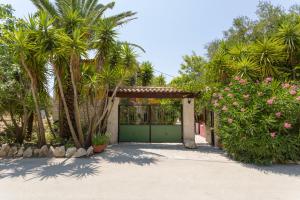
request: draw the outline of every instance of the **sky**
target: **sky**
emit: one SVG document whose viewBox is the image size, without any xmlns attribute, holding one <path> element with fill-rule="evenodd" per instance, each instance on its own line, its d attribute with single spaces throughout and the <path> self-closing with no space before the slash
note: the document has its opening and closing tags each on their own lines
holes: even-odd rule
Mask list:
<svg viewBox="0 0 300 200">
<path fill-rule="evenodd" d="M 139 52 L 139 61 L 149 61 L 153 63 L 157 76 L 161 72 L 165 73 L 168 81 L 177 75 L 182 61 L 182 56 L 190 54 L 195 51 L 198 55 L 206 56 L 205 45 L 211 41 L 222 37 L 222 33 L 230 27 L 234 18 L 240 16 L 248 16 L 255 19 L 255 10 L 260 0 L 115 0 L 116 5 L 113 11 L 109 11 L 106 15 L 110 15 L 116 13 L 129 10 L 137 12 L 137 19 L 122 27 L 119 31 L 119 39 L 140 45 L 146 50 L 146 53 Z M 26 17 L 30 13 L 35 12 L 35 6 L 28 0 L 0 0 L 0 4 L 11 4 L 15 10 L 16 17 Z M 280 5 L 287 9 L 292 5 L 296 4 L 300 4 L 300 0 L 270 0 L 275 5 Z M 106 3 L 110 0 L 100 0 L 100 2 Z"/>
</svg>

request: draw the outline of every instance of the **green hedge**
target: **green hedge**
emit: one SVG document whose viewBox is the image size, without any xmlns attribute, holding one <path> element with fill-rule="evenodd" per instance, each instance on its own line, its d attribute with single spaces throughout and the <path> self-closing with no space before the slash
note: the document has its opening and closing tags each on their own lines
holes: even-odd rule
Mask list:
<svg viewBox="0 0 300 200">
<path fill-rule="evenodd" d="M 221 89 L 220 92 L 213 95 L 213 105 L 215 112 L 220 116 L 219 131 L 219 135 L 221 143 L 230 156 L 237 160 L 244 162 L 260 164 L 283 163 L 290 161 L 295 161 L 300 160 L 300 105 L 300 99 L 299 84 L 281 83 L 268 78 L 262 82 L 253 83 L 239 77 L 235 77 L 233 81 L 226 87 Z"/>
</svg>

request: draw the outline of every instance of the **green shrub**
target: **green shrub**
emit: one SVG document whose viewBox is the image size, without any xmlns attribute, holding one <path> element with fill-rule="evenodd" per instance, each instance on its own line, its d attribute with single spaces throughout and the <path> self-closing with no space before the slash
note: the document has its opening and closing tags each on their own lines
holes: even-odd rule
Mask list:
<svg viewBox="0 0 300 200">
<path fill-rule="evenodd" d="M 15 141 L 15 139 L 14 135 L 6 133 L 0 133 L 0 145 L 8 143 L 9 144 L 13 144 Z"/>
<path fill-rule="evenodd" d="M 12 144 L 16 142 L 16 138 L 15 131 L 16 131 L 14 127 L 15 126 L 8 126 L 10 127 L 5 127 L 4 126 L 3 131 L 0 132 L 0 145 L 2 144 L 9 143 L 7 144 Z"/>
<path fill-rule="evenodd" d="M 244 162 L 260 164 L 268 164 L 276 162 L 283 163 L 290 160 L 295 161 L 300 159 L 300 99 L 299 84 L 284 83 L 282 84 L 269 78 L 262 82 L 253 83 L 236 76 L 235 79 L 226 87 L 220 90 L 220 92 L 213 95 L 213 106 L 220 119 L 219 127 L 219 136 L 224 148 L 234 159 Z"/>
<path fill-rule="evenodd" d="M 109 134 L 96 134 L 98 135 L 94 135 L 92 139 L 92 144 L 96 146 L 101 145 L 108 144 L 109 142 L 109 138 L 111 138 L 107 135 Z"/>
<path fill-rule="evenodd" d="M 65 148 L 68 148 L 75 147 L 75 145 L 73 139 L 71 139 L 67 140 L 64 144 Z"/>
</svg>

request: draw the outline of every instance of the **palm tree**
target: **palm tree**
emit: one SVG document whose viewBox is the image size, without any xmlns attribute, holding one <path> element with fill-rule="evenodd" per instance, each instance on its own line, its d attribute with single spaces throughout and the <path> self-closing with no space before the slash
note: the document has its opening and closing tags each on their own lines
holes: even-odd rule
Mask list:
<svg viewBox="0 0 300 200">
<path fill-rule="evenodd" d="M 300 38 L 300 24 L 298 24 L 296 25 L 289 22 L 285 22 L 283 23 L 282 23 L 276 35 L 276 37 L 284 43 L 285 47 L 286 54 L 288 55 L 287 58 L 287 62 L 290 69 L 291 67 L 292 72 L 292 76 L 295 81 L 296 77 L 296 69 L 293 68 L 293 67 L 297 62 L 297 53 L 299 52 Z"/>
<path fill-rule="evenodd" d="M 162 74 L 160 74 L 160 75 L 154 78 L 152 84 L 152 85 L 157 86 L 166 86 L 166 80 L 164 75 Z"/>
<path fill-rule="evenodd" d="M 225 41 L 221 41 L 218 48 L 214 54 L 213 58 L 212 58 L 210 63 L 207 66 L 207 70 L 206 74 L 209 75 L 209 74 L 212 76 L 209 76 L 210 81 L 215 82 L 222 82 L 222 83 L 226 82 L 232 73 L 230 66 L 232 66 L 232 59 L 229 53 L 229 49 L 228 45 Z"/>
<path fill-rule="evenodd" d="M 40 11 L 45 11 L 51 16 L 55 18 L 54 25 L 56 28 L 63 29 L 66 34 L 72 39 L 74 40 L 73 35 L 76 30 L 78 30 L 88 38 L 87 43 L 90 40 L 94 32 L 94 27 L 100 23 L 104 12 L 108 9 L 112 9 L 115 5 L 114 2 L 106 4 L 107 5 L 100 4 L 98 0 L 57 0 L 53 3 L 47 0 L 32 0 L 32 1 Z M 73 95 L 79 95 L 80 91 L 76 87 L 80 81 L 80 68 L 81 58 L 79 54 L 69 54 L 69 58 L 59 59 L 56 60 L 56 66 L 65 66 L 57 71 L 57 75 L 66 74 L 65 79 L 62 79 L 61 84 L 66 87 L 62 87 L 67 101 L 68 112 L 65 108 L 65 115 L 70 115 L 65 118 L 70 118 L 72 123 L 67 119 L 69 130 L 61 130 L 61 132 L 68 131 L 72 132 L 70 127 L 76 124 L 76 133 L 79 137 L 80 143 L 83 144 L 82 129 L 80 123 L 80 117 L 78 113 L 78 103 L 77 98 Z M 133 19 L 132 17 L 135 13 L 128 11 L 107 18 L 114 22 L 114 26 L 119 26 Z M 98 67 L 102 64 L 101 57 L 99 57 Z M 105 50 L 105 48 L 101 48 L 101 55 Z M 62 92 L 60 92 L 60 96 L 62 99 Z M 75 116 L 73 121 L 71 116 Z M 68 63 L 66 60 L 73 61 Z M 58 63 L 58 61 L 63 61 Z"/>
<path fill-rule="evenodd" d="M 257 64 L 254 61 L 247 57 L 243 57 L 237 61 L 233 62 L 233 64 L 231 67 L 234 72 L 234 75 L 237 76 L 238 76 L 252 80 L 258 80 L 260 76 L 260 71 L 258 66 L 257 68 Z"/>
<path fill-rule="evenodd" d="M 90 120 L 87 138 L 86 138 L 85 142 L 85 146 L 89 146 L 91 143 L 91 139 L 98 129 L 100 133 L 105 133 L 107 126 L 107 119 L 112 108 L 113 102 L 117 92 L 118 88 L 123 84 L 124 80 L 129 77 L 136 71 L 137 67 L 136 54 L 133 48 L 130 44 L 126 43 L 115 42 L 107 53 L 102 67 L 100 71 L 96 67 L 94 72 L 88 76 L 91 80 L 95 79 L 97 81 L 87 81 L 89 89 L 88 92 L 94 94 L 91 102 L 97 102 L 93 109 L 93 113 Z M 109 91 L 112 91 L 111 97 L 108 96 Z M 97 56 L 101 55 L 98 51 Z M 96 60 L 100 61 L 96 56 Z"/>
<path fill-rule="evenodd" d="M 154 79 L 154 72 L 153 65 L 148 61 L 141 63 L 140 68 L 139 66 L 138 79 L 141 81 L 139 81 L 142 86 L 147 86 L 151 84 L 152 82 L 153 77 Z"/>
<path fill-rule="evenodd" d="M 38 122 L 38 140 L 39 146 L 46 144 L 45 134 L 45 130 L 41 114 L 41 103 L 39 95 L 39 90 L 43 90 L 41 89 L 46 87 L 43 85 L 46 81 L 46 67 L 45 69 L 46 60 L 40 57 L 36 56 L 37 52 L 36 45 L 36 38 L 35 31 L 37 28 L 36 20 L 32 16 L 29 20 L 28 25 L 21 29 L 6 33 L 5 38 L 7 43 L 13 50 L 21 65 L 25 71 L 30 81 L 31 93 L 32 93 L 33 101 L 35 106 L 35 110 Z"/>
<path fill-rule="evenodd" d="M 238 43 L 236 44 L 235 44 L 229 48 L 228 53 L 229 53 L 232 60 L 234 61 L 238 61 L 242 59 L 243 58 L 247 57 L 249 53 L 249 46 L 247 44 L 243 43 Z"/>
<path fill-rule="evenodd" d="M 74 88 L 77 89 L 76 84 L 74 78 L 74 71 L 73 67 L 78 68 L 79 63 L 77 54 L 86 51 L 86 49 L 82 49 L 86 45 L 82 45 L 82 41 L 80 39 L 81 34 L 76 31 L 73 32 L 72 37 L 69 37 L 62 29 L 58 29 L 53 25 L 55 21 L 45 12 L 41 11 L 38 16 L 39 18 L 38 22 L 40 28 L 35 32 L 37 36 L 36 47 L 38 50 L 37 56 L 39 57 L 46 58 L 52 65 L 55 76 L 57 83 L 59 89 L 58 90 L 63 104 L 63 108 L 66 115 L 67 122 L 71 133 L 72 138 L 76 147 L 82 147 L 84 142 L 82 131 L 77 133 L 73 125 L 71 116 L 67 103 L 62 80 L 62 70 L 61 66 L 69 66 L 71 74 L 72 79 L 71 83 L 73 87 L 72 88 L 77 99 L 76 89 L 75 91 Z M 79 108 L 75 104 L 74 109 Z M 80 125 L 76 127 L 81 128 Z M 78 125 L 78 123 L 75 124 Z"/>
<path fill-rule="evenodd" d="M 284 48 L 285 48 L 279 40 L 272 38 L 264 38 L 264 39 L 256 41 L 250 48 L 250 53 L 251 57 L 257 64 L 260 68 L 261 77 L 264 78 L 270 76 L 279 78 L 280 70 L 278 66 L 281 62 L 285 60 L 286 57 L 284 53 Z"/>
<path fill-rule="evenodd" d="M 229 62 L 228 62 L 230 70 L 232 71 L 232 75 L 237 76 L 245 77 L 253 80 L 257 80 L 257 79 L 260 75 L 260 73 L 256 63 L 250 58 L 249 51 L 249 45 L 244 43 L 237 43 L 230 47 L 228 51 L 229 57 Z"/>
</svg>

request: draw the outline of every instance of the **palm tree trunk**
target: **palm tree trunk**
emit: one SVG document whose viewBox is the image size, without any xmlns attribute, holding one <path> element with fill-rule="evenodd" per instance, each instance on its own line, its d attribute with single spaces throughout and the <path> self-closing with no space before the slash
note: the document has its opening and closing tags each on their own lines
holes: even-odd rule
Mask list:
<svg viewBox="0 0 300 200">
<path fill-rule="evenodd" d="M 86 110 L 87 120 L 87 124 L 90 124 L 90 108 L 89 107 L 90 105 L 88 100 L 85 104 Z"/>
<path fill-rule="evenodd" d="M 20 145 L 23 141 L 22 135 L 22 131 L 17 122 L 12 111 L 10 109 L 10 112 L 9 112 L 12 123 L 13 124 L 16 137 L 15 138 L 15 142 L 19 143 Z"/>
<path fill-rule="evenodd" d="M 40 109 L 40 107 L 38 101 L 37 88 L 36 90 L 35 80 L 32 74 L 29 69 L 24 60 L 24 56 L 22 54 L 21 56 L 21 60 L 22 64 L 26 71 L 31 81 L 31 89 L 36 111 L 38 122 L 38 130 L 39 128 L 38 135 L 38 145 L 41 146 L 45 145 L 46 143 L 45 135 L 45 131 L 41 114 Z"/>
<path fill-rule="evenodd" d="M 34 114 L 35 113 L 31 112 L 28 119 L 28 124 L 26 130 L 27 130 L 26 133 L 26 140 L 29 140 L 29 142 L 32 138 L 33 125 L 34 119 Z"/>
<path fill-rule="evenodd" d="M 32 83 L 31 89 L 32 87 L 33 98 L 34 102 L 37 115 L 39 131 L 38 137 L 39 139 L 38 143 L 40 143 L 37 145 L 42 146 L 46 144 L 45 134 L 45 131 L 43 122 L 40 110 L 40 108 L 37 98 L 37 90 L 36 90 L 34 85 Z"/>
<path fill-rule="evenodd" d="M 78 96 L 76 83 L 74 75 L 73 67 L 79 67 L 79 57 L 75 56 L 77 55 L 72 55 L 71 57 L 70 68 L 71 80 L 73 88 L 74 104 L 75 118 L 77 130 L 79 138 L 79 142 L 80 142 L 82 146 L 84 143 L 84 138 L 82 130 L 80 115 L 80 113 L 78 103 Z"/>
<path fill-rule="evenodd" d="M 49 115 L 48 111 L 46 110 L 48 109 L 45 109 L 45 113 L 47 121 L 50 131 L 54 138 L 56 138 L 56 136 L 53 130 Z"/>
<path fill-rule="evenodd" d="M 74 116 L 74 106 L 73 89 L 70 76 L 70 73 L 67 73 L 64 81 L 64 85 L 63 90 L 66 103 L 67 104 L 70 117 L 72 124 L 77 135 L 76 126 L 76 122 Z M 63 102 L 61 97 L 61 105 L 62 110 L 61 114 L 62 119 L 60 129 L 61 127 L 61 131 L 64 136 L 65 139 L 68 139 L 73 136 L 72 135 L 66 115 L 66 114 L 64 111 L 64 107 Z"/>
<path fill-rule="evenodd" d="M 22 125 L 22 140 L 21 142 L 22 144 L 26 135 L 26 131 L 28 126 L 28 122 L 30 115 L 30 114 L 26 108 L 27 107 L 23 106 L 23 110 Z"/>
<path fill-rule="evenodd" d="M 113 101 L 110 105 L 107 100 L 105 103 L 104 109 L 101 115 L 101 116 L 94 127 L 93 131 L 92 129 L 92 134 L 94 133 L 96 129 L 102 122 L 107 114 L 111 110 L 113 106 Z M 123 81 L 123 79 L 121 79 L 114 89 L 113 93 L 111 97 L 112 101 L 114 99 L 117 93 L 117 92 Z M 108 98 L 108 95 L 105 97 Z"/>
<path fill-rule="evenodd" d="M 63 89 L 61 78 L 59 75 L 57 70 L 55 66 L 53 66 L 54 70 L 57 80 L 60 93 L 63 104 L 64 109 L 65 113 L 68 123 L 71 133 L 75 146 L 78 148 L 82 147 L 82 146 L 79 141 L 77 137 L 76 133 L 71 120 L 68 107 L 66 101 L 64 94 Z"/>
</svg>

